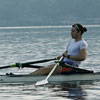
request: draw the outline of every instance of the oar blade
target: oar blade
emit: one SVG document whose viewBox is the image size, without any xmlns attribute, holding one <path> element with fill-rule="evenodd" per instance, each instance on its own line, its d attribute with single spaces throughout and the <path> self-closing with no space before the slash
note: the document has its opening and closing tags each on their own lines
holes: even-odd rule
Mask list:
<svg viewBox="0 0 100 100">
<path fill-rule="evenodd" d="M 35 85 L 37 86 L 44 85 L 48 83 L 48 80 L 45 79 L 37 82 L 36 83 Z"/>
</svg>

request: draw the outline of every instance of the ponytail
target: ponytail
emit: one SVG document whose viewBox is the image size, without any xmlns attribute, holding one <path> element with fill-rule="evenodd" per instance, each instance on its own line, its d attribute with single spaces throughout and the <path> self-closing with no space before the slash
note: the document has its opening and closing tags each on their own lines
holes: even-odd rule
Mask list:
<svg viewBox="0 0 100 100">
<path fill-rule="evenodd" d="M 77 23 L 71 26 L 74 27 L 78 30 L 76 31 L 81 31 L 81 35 L 85 32 L 87 32 L 87 28 L 82 26 L 81 24 Z"/>
<path fill-rule="evenodd" d="M 87 28 L 85 27 L 83 27 L 83 33 L 86 32 L 87 32 Z"/>
</svg>

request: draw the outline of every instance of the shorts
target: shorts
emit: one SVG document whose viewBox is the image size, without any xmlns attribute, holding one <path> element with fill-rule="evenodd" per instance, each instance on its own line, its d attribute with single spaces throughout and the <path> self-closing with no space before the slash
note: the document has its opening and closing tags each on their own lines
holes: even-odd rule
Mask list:
<svg viewBox="0 0 100 100">
<path fill-rule="evenodd" d="M 64 61 L 64 63 L 66 63 L 70 65 L 72 66 L 70 67 L 79 67 L 79 66 L 76 62 L 70 61 Z"/>
<path fill-rule="evenodd" d="M 72 61 L 64 61 L 64 62 L 61 62 L 61 66 L 62 66 L 62 71 L 61 71 L 61 74 L 72 74 L 72 73 L 75 73 L 73 71 L 76 71 L 72 69 L 77 68 L 79 67 L 78 64 Z M 69 64 L 67 65 L 67 64 Z M 70 66 L 70 65 L 72 65 Z M 69 66 L 68 65 L 69 65 Z"/>
</svg>

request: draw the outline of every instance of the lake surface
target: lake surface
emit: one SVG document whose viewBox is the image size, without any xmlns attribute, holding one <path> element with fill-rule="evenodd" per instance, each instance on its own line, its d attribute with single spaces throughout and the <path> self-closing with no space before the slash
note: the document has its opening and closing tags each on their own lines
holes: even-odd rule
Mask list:
<svg viewBox="0 0 100 100">
<path fill-rule="evenodd" d="M 71 38 L 70 34 L 71 26 L 44 26 L 14 27 L 9 27 L 1 28 L 0 31 L 0 66 L 3 66 L 13 64 L 17 62 L 26 62 L 31 61 L 48 58 L 53 58 L 61 54 L 65 51 L 67 43 L 69 42 Z M 55 100 L 55 99 L 62 100 L 99 100 L 100 94 L 100 81 L 96 81 L 88 82 L 84 81 L 86 82 L 69 82 L 58 84 L 49 84 L 45 86 L 37 87 L 34 86 L 34 83 L 26 83 L 28 84 L 22 83 L 14 83 L 12 84 L 8 83 L 0 83 L 0 100 L 52 100 L 50 99 Z M 87 41 L 88 45 L 88 56 L 86 60 L 82 63 L 80 67 L 87 69 L 93 70 L 96 72 L 100 72 L 100 53 L 99 49 L 100 45 L 100 26 L 98 25 L 87 25 L 88 31 L 85 35 L 84 33 L 84 39 Z M 20 69 L 16 68 L 10 68 L 8 69 L 4 69 L 0 70 L 0 74 L 4 74 L 12 72 L 16 74 L 27 74 L 37 69 L 27 68 Z M 46 63 L 42 64 L 43 65 L 48 65 L 53 63 L 55 62 L 50 62 Z"/>
<path fill-rule="evenodd" d="M 100 7 L 100 0 L 0 0 L 0 67 L 17 63 L 18 62 L 22 62 L 20 63 L 44 59 L 49 58 L 54 58 L 60 55 L 66 50 L 66 46 L 72 37 L 70 35 L 71 25 L 75 23 L 80 23 L 86 25 L 88 32 L 82 37 L 87 41 L 88 45 L 88 54 L 87 59 L 79 66 L 82 68 L 93 70 L 96 72 L 100 72 L 100 15 L 99 11 Z M 57 83 L 53 84 L 49 84 L 44 86 L 39 87 L 35 87 L 33 83 L 11 83 L 13 84 L 7 83 L 0 83 L 0 100 L 57 100 L 55 99 L 62 100 L 100 100 L 100 81 L 86 81 L 82 82 L 69 82 L 57 84 Z M 7 69 L 0 69 L 0 75 L 3 74 L 9 73 L 11 72 L 17 74 L 28 74 L 36 70 L 35 68 L 25 68 L 21 69 L 15 68 L 9 68 Z M 46 66 L 50 64 L 54 64 L 53 60 L 52 62 L 44 63 L 38 65 L 44 65 Z"/>
</svg>

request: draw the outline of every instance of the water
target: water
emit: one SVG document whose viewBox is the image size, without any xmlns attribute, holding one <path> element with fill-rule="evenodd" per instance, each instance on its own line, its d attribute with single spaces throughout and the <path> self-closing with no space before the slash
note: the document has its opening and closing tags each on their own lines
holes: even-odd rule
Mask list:
<svg viewBox="0 0 100 100">
<path fill-rule="evenodd" d="M 36 26 L 38 27 L 35 26 L 31 27 L 16 27 L 9 27 L 11 28 L 6 27 L 5 29 L 1 28 L 0 31 L 0 66 L 3 66 L 12 64 L 18 62 L 25 62 L 37 60 L 47 58 L 53 58 L 61 54 L 65 51 L 67 43 L 71 39 L 70 32 L 70 26 Z M 0 86 L 0 100 L 14 100 L 52 100 L 50 99 L 55 100 L 55 99 L 62 100 L 99 100 L 100 95 L 100 81 L 93 81 L 89 82 L 74 82 L 57 84 L 49 84 L 45 86 L 37 87 L 34 86 L 34 83 L 12 83 L 14 84 L 7 83 L 9 84 L 1 83 Z M 100 72 L 99 66 L 100 64 L 100 53 L 99 49 L 100 37 L 100 26 L 91 25 L 86 27 L 88 27 L 88 31 L 85 35 L 84 33 L 84 38 L 88 43 L 89 47 L 88 48 L 88 56 L 85 62 L 82 63 L 80 67 L 93 70 L 96 72 Z M 0 70 L 0 74 L 3 74 L 12 72 L 16 74 L 22 74 L 29 73 L 35 70 L 37 69 L 34 69 L 26 68 L 19 70 L 21 69 L 14 68 L 10 68 L 8 69 L 4 69 Z M 47 62 L 49 63 L 45 63 L 42 65 L 47 65 L 55 62 Z"/>
<path fill-rule="evenodd" d="M 84 33 L 84 38 L 87 42 L 89 47 L 88 48 L 88 55 L 86 60 L 82 63 L 80 67 L 87 69 L 93 70 L 96 72 L 100 72 L 100 49 L 99 51 L 100 45 L 100 13 L 98 13 L 100 8 L 100 0 L 0 0 L 0 66 L 4 66 L 16 63 L 17 62 L 26 62 L 31 61 L 48 58 L 53 58 L 57 56 L 63 54 L 61 53 L 65 51 L 67 44 L 71 38 L 70 33 L 72 23 L 73 24 L 77 22 L 87 25 L 88 31 L 85 35 Z M 13 84 L 7 83 L 0 83 L 0 100 L 56 100 L 54 99 L 63 100 L 100 100 L 100 81 L 85 81 L 83 82 L 72 82 L 68 83 L 68 82 L 64 83 L 56 84 L 58 83 L 53 84 L 49 84 L 45 86 L 37 87 L 34 86 L 34 83 L 11 83 Z M 15 68 L 11 68 L 7 69 L 0 69 L 0 74 L 4 74 L 12 72 L 16 74 L 26 74 L 31 73 L 31 72 L 36 70 L 37 69 L 25 68 L 21 69 Z M 55 62 L 49 62 L 47 63 L 41 64 L 46 66 Z"/>
</svg>

